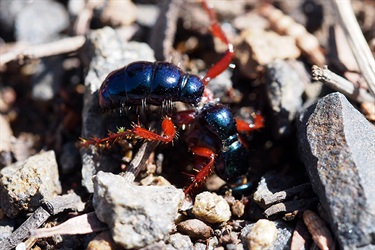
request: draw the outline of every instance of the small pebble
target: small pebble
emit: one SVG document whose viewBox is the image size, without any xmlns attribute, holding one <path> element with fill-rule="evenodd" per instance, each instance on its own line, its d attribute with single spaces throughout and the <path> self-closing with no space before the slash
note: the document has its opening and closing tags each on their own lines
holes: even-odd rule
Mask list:
<svg viewBox="0 0 375 250">
<path fill-rule="evenodd" d="M 224 198 L 214 193 L 207 192 L 203 192 L 196 196 L 192 211 L 195 216 L 203 221 L 210 223 L 220 223 L 228 221 L 230 219 L 231 215 L 229 204 L 227 202 Z"/>
<path fill-rule="evenodd" d="M 113 239 L 112 239 L 110 231 L 106 230 L 108 231 L 104 231 L 95 236 L 89 243 L 87 247 L 87 250 L 118 250 L 122 249 L 121 247 L 117 246 Z"/>
<path fill-rule="evenodd" d="M 255 250 L 268 249 L 272 246 L 275 241 L 277 237 L 277 233 L 278 233 L 275 223 L 271 221 L 265 219 L 261 219 L 256 222 L 246 237 L 247 243 L 250 249 Z"/>
<path fill-rule="evenodd" d="M 209 226 L 200 220 L 196 219 L 192 219 L 181 222 L 177 226 L 177 230 L 182 233 L 186 234 L 193 238 L 202 239 L 206 239 L 212 236 L 213 234 L 213 229 Z"/>
<path fill-rule="evenodd" d="M 174 233 L 176 234 L 172 234 L 169 239 L 170 244 L 177 249 L 182 250 L 188 250 L 193 249 L 193 244 L 189 236 L 180 234 L 181 233 Z"/>
</svg>

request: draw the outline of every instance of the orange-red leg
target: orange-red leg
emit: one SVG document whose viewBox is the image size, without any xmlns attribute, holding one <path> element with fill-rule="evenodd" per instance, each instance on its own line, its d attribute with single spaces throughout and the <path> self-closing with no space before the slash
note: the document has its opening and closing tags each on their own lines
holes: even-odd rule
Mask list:
<svg viewBox="0 0 375 250">
<path fill-rule="evenodd" d="M 125 139 L 138 138 L 154 141 L 161 141 L 167 143 L 171 142 L 175 138 L 176 134 L 176 130 L 174 125 L 171 120 L 172 119 L 168 117 L 163 120 L 162 124 L 162 128 L 163 134 L 161 135 L 158 134 L 141 127 L 139 124 L 134 125 L 133 129 L 124 130 L 122 129 L 116 133 L 110 132 L 107 137 L 103 138 L 81 139 L 80 145 L 83 147 L 87 147 L 91 145 L 102 148 L 108 148 L 117 141 Z"/>
<path fill-rule="evenodd" d="M 214 167 L 215 155 L 213 151 L 207 148 L 203 147 L 192 147 L 191 149 L 194 155 L 195 155 L 209 159 L 208 163 L 207 163 L 200 169 L 195 169 L 198 173 L 192 177 L 192 182 L 189 186 L 185 188 L 184 192 L 186 194 L 190 192 L 195 188 L 203 184 L 207 178 L 209 176 L 213 173 Z"/>
<path fill-rule="evenodd" d="M 225 34 L 221 28 L 217 18 L 216 12 L 211 8 L 207 4 L 206 0 L 202 0 L 202 5 L 209 17 L 210 21 L 210 30 L 213 35 L 218 38 L 229 47 L 226 53 L 223 58 L 209 69 L 203 79 L 203 84 L 207 85 L 209 81 L 217 76 L 227 69 L 232 60 L 234 55 L 234 51 L 233 46 L 229 41 Z M 209 93 L 205 93 L 205 97 L 209 95 Z"/>
<path fill-rule="evenodd" d="M 176 130 L 174 125 L 170 117 L 168 117 L 163 120 L 162 124 L 162 128 L 163 134 L 161 135 L 158 134 L 141 127 L 140 126 L 139 124 L 134 126 L 131 132 L 135 137 L 137 137 L 148 140 L 155 141 L 161 141 L 167 143 L 171 142 L 175 137 L 176 135 Z"/>
<path fill-rule="evenodd" d="M 237 131 L 242 132 L 250 132 L 264 127 L 264 119 L 262 115 L 258 114 L 253 114 L 254 122 L 250 124 L 240 119 L 236 118 L 237 130 Z"/>
<path fill-rule="evenodd" d="M 92 145 L 99 148 L 110 148 L 112 144 L 113 144 L 117 141 L 122 140 L 126 138 L 131 138 L 132 134 L 130 130 L 121 130 L 116 133 L 112 132 L 108 133 L 108 137 L 102 138 L 96 138 L 86 139 L 80 138 L 80 146 L 85 147 Z"/>
</svg>

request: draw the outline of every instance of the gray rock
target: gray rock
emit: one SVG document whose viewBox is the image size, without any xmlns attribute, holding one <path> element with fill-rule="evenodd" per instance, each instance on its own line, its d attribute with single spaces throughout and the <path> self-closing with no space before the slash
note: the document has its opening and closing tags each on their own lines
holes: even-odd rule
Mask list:
<svg viewBox="0 0 375 250">
<path fill-rule="evenodd" d="M 112 236 L 115 242 L 125 248 L 140 248 L 168 238 L 170 232 L 174 226 L 174 220 L 177 215 L 178 209 L 184 198 L 183 190 L 177 189 L 172 186 L 163 187 L 159 186 L 136 186 L 127 182 L 120 176 L 109 173 L 99 172 L 94 178 L 94 193 L 93 202 L 96 214 L 100 220 L 108 224 L 111 230 Z"/>
<path fill-rule="evenodd" d="M 48 0 L 44 0 L 40 1 L 35 1 L 25 6 L 18 14 L 15 21 L 15 35 L 17 40 L 31 43 L 35 44 L 53 41 L 58 37 L 60 32 L 61 32 L 67 28 L 69 24 L 69 17 L 67 11 L 63 5 L 57 2 Z"/>
<path fill-rule="evenodd" d="M 30 212 L 35 210 L 39 206 L 42 199 L 50 199 L 61 193 L 61 185 L 59 181 L 58 168 L 54 152 L 52 151 L 47 151 L 31 157 L 23 162 L 18 162 L 2 169 L 0 172 L 0 205 L 4 212 L 9 217 L 14 218 L 22 211 L 26 211 Z"/>
<path fill-rule="evenodd" d="M 50 42 L 58 39 L 61 35 L 59 34 L 69 26 L 69 17 L 67 11 L 63 5 L 54 1 L 46 0 L 32 2 L 24 6 L 17 16 L 15 22 L 15 35 L 17 40 L 33 44 L 38 44 Z M 47 101 L 52 99 L 56 93 L 61 83 L 63 71 L 62 62 L 62 56 L 55 56 L 54 57 L 44 58 L 42 59 L 31 78 L 33 86 L 32 95 L 33 99 L 36 100 Z"/>
<path fill-rule="evenodd" d="M 153 52 L 148 45 L 142 43 L 132 42 L 124 42 L 122 38 L 112 29 L 108 27 L 94 31 L 90 34 L 84 49 L 83 55 L 86 63 L 89 68 L 85 81 L 86 91 L 84 97 L 84 106 L 82 114 L 83 118 L 82 134 L 82 138 L 86 138 L 97 137 L 101 138 L 107 135 L 108 130 L 115 132 L 118 127 L 123 126 L 116 121 L 114 122 L 109 121 L 99 108 L 98 101 L 98 96 L 97 92 L 107 75 L 112 71 L 135 61 L 145 60 L 146 61 L 154 61 Z M 115 172 L 120 170 L 120 163 L 112 157 L 101 155 L 94 147 L 89 148 L 82 148 L 81 153 L 83 166 L 82 167 L 82 184 L 86 187 L 89 192 L 93 192 L 93 188 L 92 177 L 100 170 L 107 172 Z M 109 123 L 112 128 L 107 128 Z"/>
<path fill-rule="evenodd" d="M 375 225 L 375 198 L 374 194 L 375 186 L 375 127 L 366 120 L 364 116 L 353 107 L 341 93 L 332 93 L 321 99 L 302 114 L 300 116 L 298 123 L 298 137 L 303 160 L 306 167 L 313 187 L 328 215 L 328 221 L 340 244 L 343 249 L 352 249 L 365 246 L 369 247 L 374 245 Z"/>
<path fill-rule="evenodd" d="M 52 99 L 59 90 L 63 77 L 64 71 L 62 62 L 64 57 L 60 56 L 52 56 L 54 57 L 42 58 L 36 68 L 34 73 L 31 78 L 32 86 L 33 84 L 32 92 L 32 96 L 33 100 L 42 101 L 48 101 Z"/>
<path fill-rule="evenodd" d="M 171 245 L 175 248 L 181 250 L 189 250 L 194 248 L 193 245 L 193 244 L 189 236 L 180 234 L 181 233 L 176 233 L 171 235 L 169 240 Z"/>
<path fill-rule="evenodd" d="M 291 126 L 294 119 L 295 115 L 302 105 L 302 95 L 304 91 L 304 83 L 297 72 L 287 61 L 281 60 L 277 60 L 266 65 L 265 80 L 268 100 L 270 104 L 272 114 L 272 118 L 273 130 L 275 137 L 280 137 L 289 135 L 292 129 Z"/>
<path fill-rule="evenodd" d="M 276 225 L 277 231 L 277 237 L 273 244 L 273 247 L 270 249 L 279 250 L 289 249 L 289 247 L 291 242 L 292 236 L 294 229 L 292 226 L 285 222 L 280 220 L 276 221 L 274 221 Z M 254 223 L 246 225 L 242 230 L 241 233 L 241 240 L 244 244 L 244 249 L 249 249 L 249 247 L 246 242 L 247 242 L 246 237 L 253 227 L 255 223 Z"/>
<path fill-rule="evenodd" d="M 0 219 L 0 241 L 10 236 L 14 230 L 16 225 L 16 221 L 13 219 L 2 216 L 4 217 Z"/>
</svg>

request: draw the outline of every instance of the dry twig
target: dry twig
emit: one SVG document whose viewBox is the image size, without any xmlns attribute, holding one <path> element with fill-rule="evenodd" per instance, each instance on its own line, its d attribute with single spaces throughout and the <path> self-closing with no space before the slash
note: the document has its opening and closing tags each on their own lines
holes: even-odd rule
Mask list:
<svg viewBox="0 0 375 250">
<path fill-rule="evenodd" d="M 78 210 L 83 209 L 83 204 L 79 196 L 74 193 L 60 196 L 48 201 L 44 201 L 40 207 L 18 228 L 8 237 L 4 239 L 0 240 L 0 249 L 3 250 L 11 249 L 18 245 L 21 241 L 30 236 L 30 231 L 39 227 L 47 220 L 50 216 L 55 215 L 67 209 Z"/>
<path fill-rule="evenodd" d="M 321 68 L 313 64 L 312 71 L 312 75 L 314 80 L 321 81 L 329 87 L 342 93 L 351 99 L 360 103 L 365 102 L 375 102 L 375 100 L 366 90 L 359 88 L 355 88 L 354 84 L 338 75 L 329 70 L 327 66 Z"/>
<path fill-rule="evenodd" d="M 373 57 L 370 49 L 367 43 L 359 26 L 355 16 L 349 0 L 331 0 L 332 4 L 338 11 L 337 18 L 347 36 L 350 45 L 361 72 L 366 82 L 371 93 L 375 98 L 375 61 Z"/>
<path fill-rule="evenodd" d="M 270 195 L 265 196 L 261 198 L 261 202 L 266 206 L 272 204 L 276 202 L 280 202 L 285 200 L 296 195 L 300 194 L 304 192 L 307 192 L 312 189 L 310 183 L 306 183 L 301 185 L 300 185 L 286 190 L 274 193 Z"/>
<path fill-rule="evenodd" d="M 278 203 L 266 209 L 263 214 L 264 214 L 267 219 L 271 216 L 281 212 L 286 212 L 284 213 L 292 212 L 297 210 L 299 211 L 303 211 L 311 207 L 312 205 L 317 203 L 318 199 L 319 198 L 313 198 L 309 199 L 306 199 L 289 201 L 285 202 Z"/>
<path fill-rule="evenodd" d="M 31 232 L 31 237 L 38 238 L 42 238 L 49 237 L 60 234 L 63 235 L 67 235 L 86 234 L 94 232 L 102 231 L 108 229 L 107 225 L 101 222 L 96 216 L 95 212 L 89 213 L 74 217 L 57 226 L 49 228 L 44 228 L 33 230 Z"/>
<path fill-rule="evenodd" d="M 18 59 L 29 58 L 39 58 L 51 56 L 61 54 L 68 53 L 76 51 L 82 47 L 85 41 L 85 36 L 78 36 L 66 38 L 56 41 L 50 43 L 35 45 L 27 45 L 19 47 L 15 47 L 15 49 L 0 55 L 0 68 L 4 66 L 7 63 Z"/>
<path fill-rule="evenodd" d="M 130 182 L 128 183 L 134 182 L 134 181 L 136 177 L 142 169 L 151 154 L 155 149 L 158 144 L 158 141 L 151 141 L 153 142 L 148 141 L 144 143 L 143 143 L 141 147 L 133 159 L 127 167 L 123 175 L 126 181 Z"/>
</svg>

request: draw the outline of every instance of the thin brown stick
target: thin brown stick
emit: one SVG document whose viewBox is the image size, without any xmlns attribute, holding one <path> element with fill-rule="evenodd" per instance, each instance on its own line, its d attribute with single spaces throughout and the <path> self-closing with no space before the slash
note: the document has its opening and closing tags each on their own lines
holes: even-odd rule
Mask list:
<svg viewBox="0 0 375 250">
<path fill-rule="evenodd" d="M 44 238 L 59 234 L 64 235 L 89 234 L 87 233 L 102 231 L 108 229 L 107 225 L 99 220 L 96 215 L 94 211 L 90 213 L 88 213 L 74 217 L 57 226 L 54 227 L 31 230 L 31 237 L 38 238 Z"/>
<path fill-rule="evenodd" d="M 79 196 L 74 193 L 56 197 L 48 201 L 44 201 L 40 207 L 36 209 L 34 213 L 19 227 L 8 237 L 0 240 L 0 249 L 11 249 L 18 245 L 21 241 L 30 236 L 30 231 L 37 228 L 43 224 L 50 216 L 55 215 L 67 209 L 76 210 L 82 210 L 84 206 Z"/>
<path fill-rule="evenodd" d="M 267 219 L 271 216 L 281 212 L 287 213 L 288 212 L 292 212 L 297 210 L 299 211 L 303 211 L 309 208 L 313 205 L 317 203 L 318 199 L 319 198 L 312 198 L 310 199 L 296 200 L 278 203 L 266 209 L 263 213 Z"/>
<path fill-rule="evenodd" d="M 141 147 L 129 165 L 126 169 L 123 175 L 126 181 L 130 182 L 128 183 L 134 182 L 135 179 L 150 156 L 151 154 L 155 149 L 158 144 L 158 141 L 148 141 L 144 143 L 143 143 Z"/>
<path fill-rule="evenodd" d="M 365 80 L 372 95 L 375 97 L 375 61 L 373 57 L 370 49 L 365 39 L 358 23 L 355 16 L 349 0 L 331 0 L 333 5 L 338 11 L 337 17 L 339 22 L 347 36 L 351 48 L 354 56 L 357 62 L 361 72 Z"/>
<path fill-rule="evenodd" d="M 299 194 L 307 191 L 311 189 L 311 187 L 310 183 L 305 183 L 289 189 L 271 194 L 272 195 L 267 195 L 261 198 L 261 202 L 266 206 L 277 202 L 281 202 L 289 198 Z"/>
<path fill-rule="evenodd" d="M 15 49 L 0 55 L 0 68 L 4 66 L 7 63 L 18 59 L 31 58 L 39 58 L 51 56 L 61 54 L 68 53 L 76 51 L 81 48 L 86 40 L 84 36 L 77 36 L 66 38 L 56 41 L 50 43 L 35 45 L 26 45 L 19 47 L 15 47 Z"/>
<path fill-rule="evenodd" d="M 354 84 L 329 70 L 327 66 L 321 68 L 313 64 L 312 71 L 312 75 L 314 80 L 321 81 L 329 87 L 335 90 L 340 92 L 349 98 L 360 103 L 365 102 L 369 102 L 373 103 L 375 100 L 367 91 L 361 88 L 357 88 Z"/>
</svg>

